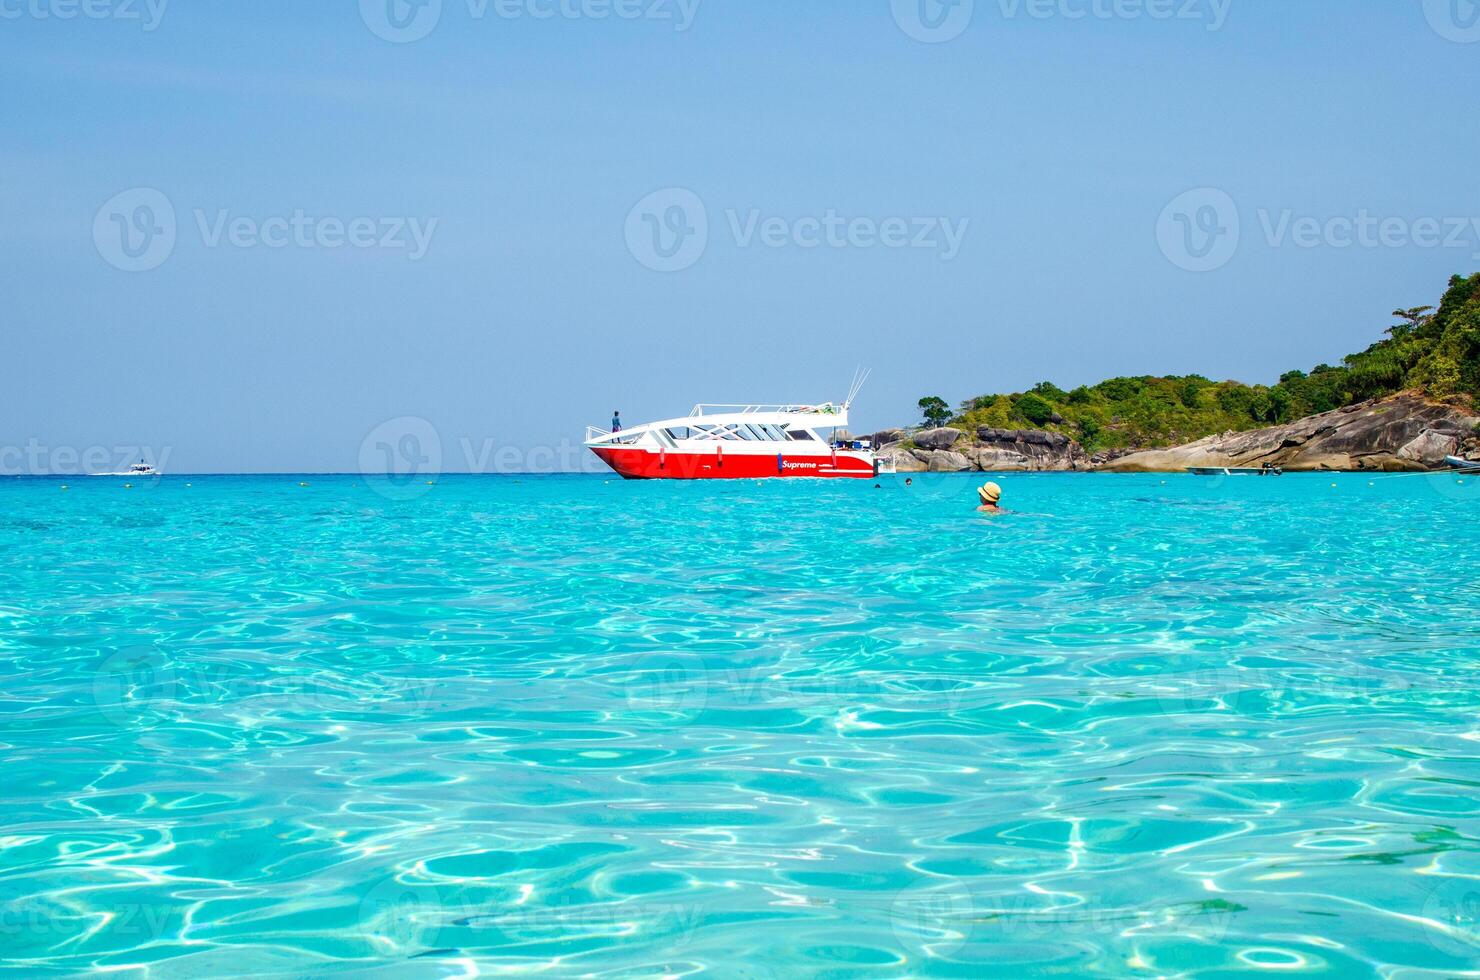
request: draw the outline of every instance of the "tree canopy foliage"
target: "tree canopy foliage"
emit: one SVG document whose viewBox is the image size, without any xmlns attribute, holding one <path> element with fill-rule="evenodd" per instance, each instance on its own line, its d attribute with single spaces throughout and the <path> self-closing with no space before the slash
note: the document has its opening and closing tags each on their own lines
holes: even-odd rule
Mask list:
<svg viewBox="0 0 1480 980">
<path fill-rule="evenodd" d="M 963 427 L 1045 428 L 1067 434 L 1089 449 L 1175 445 L 1223 431 L 1250 429 L 1284 422 L 1412 388 L 1436 397 L 1461 395 L 1480 400 L 1480 273 L 1468 277 L 1454 276 L 1439 306 L 1397 310 L 1386 337 L 1361 352 L 1345 357 L 1339 367 L 1321 363 L 1309 371 L 1289 370 L 1272 386 L 1213 381 L 1200 375 L 1119 377 L 1066 391 L 1045 380 L 1023 393 L 982 395 L 964 402 L 953 422 Z"/>
<path fill-rule="evenodd" d="M 918 404 L 923 416 L 925 425 L 932 427 L 939 427 L 949 420 L 951 414 L 948 403 L 938 396 L 927 396 L 919 400 Z"/>
</svg>

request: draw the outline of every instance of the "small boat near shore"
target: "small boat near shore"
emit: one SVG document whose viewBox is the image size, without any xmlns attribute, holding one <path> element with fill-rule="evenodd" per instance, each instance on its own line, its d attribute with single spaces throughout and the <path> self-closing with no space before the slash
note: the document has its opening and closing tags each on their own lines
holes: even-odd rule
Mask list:
<svg viewBox="0 0 1480 980">
<path fill-rule="evenodd" d="M 1256 476 L 1274 472 L 1274 470 L 1257 467 L 1188 467 L 1186 472 L 1193 475 L 1202 476 Z"/>
<path fill-rule="evenodd" d="M 1480 470 L 1480 461 L 1474 460 L 1470 460 L 1455 456 L 1446 456 L 1445 463 L 1450 468 L 1461 470 Z"/>
</svg>

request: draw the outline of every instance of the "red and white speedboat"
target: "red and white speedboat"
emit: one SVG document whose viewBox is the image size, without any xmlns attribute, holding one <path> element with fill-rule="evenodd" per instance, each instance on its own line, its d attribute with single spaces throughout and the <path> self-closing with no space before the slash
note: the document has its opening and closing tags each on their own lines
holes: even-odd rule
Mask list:
<svg viewBox="0 0 1480 980">
<path fill-rule="evenodd" d="M 588 427 L 586 446 L 625 479 L 747 479 L 785 477 L 837 477 L 870 478 L 894 471 L 892 460 L 877 458 L 868 440 L 833 440 L 832 431 L 847 426 L 849 403 L 809 405 L 697 405 L 687 416 L 642 424 L 612 432 Z"/>
</svg>

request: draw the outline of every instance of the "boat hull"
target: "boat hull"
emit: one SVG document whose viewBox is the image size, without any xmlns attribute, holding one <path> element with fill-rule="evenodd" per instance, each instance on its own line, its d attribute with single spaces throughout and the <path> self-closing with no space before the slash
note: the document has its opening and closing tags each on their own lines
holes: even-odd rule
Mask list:
<svg viewBox="0 0 1480 980">
<path fill-rule="evenodd" d="M 591 450 L 617 473 L 627 479 L 728 479 L 813 478 L 872 478 L 876 475 L 873 462 L 855 453 L 840 452 L 835 455 L 813 455 L 653 452 L 639 448 L 596 446 Z"/>
</svg>

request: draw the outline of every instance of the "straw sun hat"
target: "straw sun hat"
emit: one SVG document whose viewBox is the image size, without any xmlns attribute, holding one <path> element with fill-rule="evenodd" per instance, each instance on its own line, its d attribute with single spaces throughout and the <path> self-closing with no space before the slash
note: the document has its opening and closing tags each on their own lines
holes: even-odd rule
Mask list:
<svg viewBox="0 0 1480 980">
<path fill-rule="evenodd" d="M 989 505 L 994 505 L 1000 500 L 1002 493 L 1000 486 L 994 482 L 988 482 L 978 489 L 979 496 L 983 503 Z"/>
</svg>

